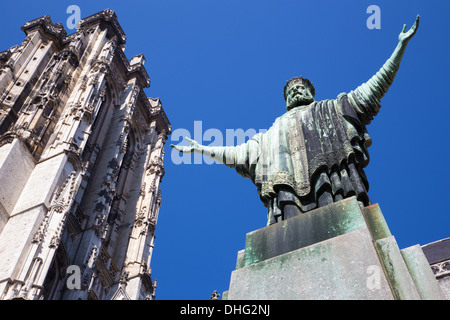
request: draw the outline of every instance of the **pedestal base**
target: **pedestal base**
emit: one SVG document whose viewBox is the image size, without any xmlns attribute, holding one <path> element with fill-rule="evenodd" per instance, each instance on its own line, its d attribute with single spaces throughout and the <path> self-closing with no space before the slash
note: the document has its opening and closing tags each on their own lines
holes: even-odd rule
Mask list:
<svg viewBox="0 0 450 320">
<path fill-rule="evenodd" d="M 352 197 L 286 220 L 247 234 L 245 249 L 239 252 L 236 270 L 232 272 L 229 290 L 222 295 L 224 300 L 306 300 L 319 299 L 383 300 L 390 299 L 445 299 L 420 247 L 414 246 L 403 250 L 399 249 L 386 224 L 378 205 L 361 208 L 354 197 Z"/>
</svg>

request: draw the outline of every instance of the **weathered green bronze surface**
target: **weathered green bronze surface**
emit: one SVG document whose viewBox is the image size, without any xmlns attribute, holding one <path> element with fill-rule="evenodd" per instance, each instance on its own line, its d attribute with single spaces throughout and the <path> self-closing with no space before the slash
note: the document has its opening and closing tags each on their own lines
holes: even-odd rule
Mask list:
<svg viewBox="0 0 450 320">
<path fill-rule="evenodd" d="M 246 238 L 245 248 L 238 253 L 236 268 L 231 277 L 229 291 L 223 294 L 224 299 L 238 300 L 279 299 L 321 299 L 406 300 L 445 299 L 443 294 L 420 246 L 414 246 L 400 250 L 394 237 L 390 232 L 379 206 L 360 207 L 355 197 L 351 197 L 249 233 Z"/>
<path fill-rule="evenodd" d="M 306 213 L 256 231 L 248 233 L 246 239 L 246 246 L 243 265 L 246 266 L 301 248 L 359 229 L 365 226 L 365 221 L 355 197 L 352 197 L 330 205 L 316 209 L 313 214 Z"/>
<path fill-rule="evenodd" d="M 368 182 L 363 170 L 369 162 L 369 154 L 367 149 L 372 143 L 366 127 L 380 111 L 380 101 L 392 83 L 401 61 L 407 45 L 416 32 L 419 24 L 419 15 L 411 29 L 407 31 L 405 25 L 398 39 L 398 44 L 391 56 L 377 73 L 368 81 L 349 93 L 343 93 L 333 100 L 314 101 L 315 89 L 310 81 L 301 77 L 295 77 L 288 81 L 283 92 L 286 102 L 287 112 L 275 120 L 267 132 L 257 134 L 246 143 L 233 147 L 204 146 L 188 138 L 189 146 L 171 146 L 180 152 L 189 153 L 194 152 L 206 155 L 236 170 L 243 177 L 250 178 L 257 187 L 261 200 L 268 209 L 268 225 L 329 204 L 353 196 L 364 206 L 372 205 L 368 196 Z"/>
</svg>

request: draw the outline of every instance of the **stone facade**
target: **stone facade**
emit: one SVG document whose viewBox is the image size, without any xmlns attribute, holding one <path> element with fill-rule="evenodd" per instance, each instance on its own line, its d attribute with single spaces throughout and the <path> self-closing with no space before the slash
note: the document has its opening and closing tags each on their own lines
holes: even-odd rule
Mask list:
<svg viewBox="0 0 450 320">
<path fill-rule="evenodd" d="M 22 44 L 0 53 L 0 299 L 54 300 L 95 299 L 103 300 L 118 299 L 155 299 L 156 281 L 152 280 L 150 264 L 154 243 L 154 236 L 161 200 L 160 182 L 164 175 L 163 148 L 171 129 L 160 100 L 147 97 L 142 89 L 150 87 L 150 79 L 144 67 L 145 59 L 142 54 L 128 60 L 124 53 L 126 37 L 113 10 L 105 10 L 80 21 L 78 31 L 68 36 L 62 25 L 45 16 L 29 22 L 22 27 L 26 37 Z"/>
<path fill-rule="evenodd" d="M 439 240 L 422 246 L 422 249 L 432 269 L 435 276 L 444 295 L 447 300 L 450 300 L 450 238 Z"/>
</svg>

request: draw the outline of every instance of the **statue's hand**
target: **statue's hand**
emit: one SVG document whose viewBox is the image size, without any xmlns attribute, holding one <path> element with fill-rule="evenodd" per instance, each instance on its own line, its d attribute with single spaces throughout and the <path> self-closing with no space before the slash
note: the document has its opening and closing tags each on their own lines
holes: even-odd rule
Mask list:
<svg viewBox="0 0 450 320">
<path fill-rule="evenodd" d="M 200 144 L 196 141 L 185 137 L 186 140 L 190 143 L 189 146 L 177 146 L 172 144 L 171 147 L 183 153 L 191 153 L 195 151 L 200 151 Z"/>
<path fill-rule="evenodd" d="M 407 28 L 406 23 L 404 26 L 402 31 L 399 36 L 399 42 L 403 44 L 407 44 L 412 37 L 413 37 L 417 30 L 419 26 L 419 23 L 420 17 L 418 14 L 417 17 L 413 26 L 407 32 L 406 30 Z"/>
</svg>

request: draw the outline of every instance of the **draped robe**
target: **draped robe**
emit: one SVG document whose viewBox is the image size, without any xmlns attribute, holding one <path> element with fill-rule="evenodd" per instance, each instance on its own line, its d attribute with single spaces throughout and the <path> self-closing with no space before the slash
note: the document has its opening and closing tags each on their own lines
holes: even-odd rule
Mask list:
<svg viewBox="0 0 450 320">
<path fill-rule="evenodd" d="M 287 204 L 294 205 L 297 211 L 301 213 L 353 196 L 364 206 L 371 205 L 368 193 L 369 185 L 363 169 L 369 162 L 368 148 L 372 142 L 366 127 L 380 110 L 380 101 L 392 83 L 398 67 L 389 59 L 380 70 L 368 81 L 349 93 L 343 93 L 333 100 L 316 101 L 308 105 L 294 108 L 277 118 L 267 132 L 257 134 L 247 142 L 235 147 L 209 147 L 214 158 L 235 169 L 242 177 L 250 178 L 257 187 L 261 200 L 268 209 L 268 225 L 283 219 L 283 209 Z"/>
</svg>

